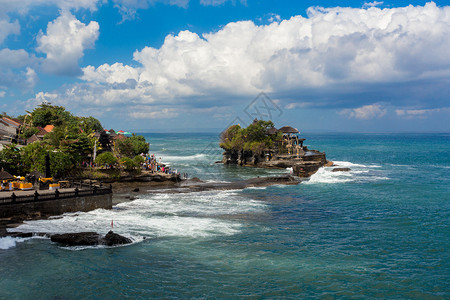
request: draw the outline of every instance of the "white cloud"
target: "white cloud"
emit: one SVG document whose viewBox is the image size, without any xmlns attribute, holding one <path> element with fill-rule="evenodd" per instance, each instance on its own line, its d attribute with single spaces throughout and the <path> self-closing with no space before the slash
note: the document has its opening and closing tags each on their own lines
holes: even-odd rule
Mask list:
<svg viewBox="0 0 450 300">
<path fill-rule="evenodd" d="M 6 91 L 0 91 L 0 98 L 2 98 L 6 95 Z"/>
<path fill-rule="evenodd" d="M 418 118 L 423 119 L 433 114 L 445 112 L 450 112 L 450 107 L 443 107 L 445 108 L 425 109 L 398 109 L 395 111 L 397 115 L 403 117 L 407 119 L 411 119 Z"/>
<path fill-rule="evenodd" d="M 27 67 L 26 70 L 26 80 L 30 88 L 34 87 L 38 80 L 38 77 L 34 69 Z"/>
<path fill-rule="evenodd" d="M 13 50 L 6 48 L 0 50 L 0 69 L 19 68 L 25 67 L 25 66 L 33 64 L 37 62 L 37 59 L 29 54 L 29 53 L 22 49 L 18 50 Z"/>
<path fill-rule="evenodd" d="M 88 81 L 114 83 L 124 83 L 130 79 L 137 81 L 139 78 L 139 74 L 138 70 L 132 67 L 125 65 L 125 66 L 121 63 L 116 63 L 112 65 L 104 64 L 95 69 L 93 66 L 89 66 L 83 69 L 83 75 L 81 78 Z"/>
<path fill-rule="evenodd" d="M 1 45 L 6 38 L 6 37 L 12 34 L 16 35 L 20 34 L 20 26 L 17 20 L 12 23 L 9 22 L 9 18 L 7 17 L 1 18 L 1 15 L 0 17 L 0 43 Z"/>
<path fill-rule="evenodd" d="M 376 118 L 380 118 L 384 116 L 386 114 L 387 110 L 381 107 L 381 105 L 377 104 L 374 104 L 370 105 L 366 105 L 358 108 L 350 109 L 345 109 L 340 111 L 339 114 L 345 115 L 350 118 L 353 118 L 362 120 L 366 120 Z"/>
<path fill-rule="evenodd" d="M 308 10 L 309 17 L 294 16 L 290 19 L 259 26 L 250 21 L 233 22 L 226 25 L 221 30 L 200 36 L 194 32 L 182 31 L 175 35 L 168 35 L 160 48 L 146 47 L 136 51 L 133 56 L 138 66 L 126 65 L 121 62 L 84 67 L 81 78 L 86 82 L 75 84 L 58 93 L 57 104 L 84 107 L 158 107 L 160 113 L 164 108 L 185 106 L 200 108 L 231 105 L 243 99 L 249 100 L 263 90 L 280 100 L 280 105 L 288 109 L 307 107 L 356 108 L 343 110 L 341 114 L 358 119 L 381 118 L 387 111 L 376 100 L 359 97 L 358 93 L 368 86 L 377 91 L 379 86 L 388 86 L 388 91 L 395 90 L 392 85 L 408 84 L 413 81 L 416 87 L 423 81 L 440 82 L 450 77 L 450 61 L 447 53 L 450 46 L 450 7 L 439 8 L 433 2 L 423 6 L 387 9 L 372 7 L 368 9 L 338 8 L 312 8 Z M 347 96 L 349 92 L 354 94 L 345 104 L 335 100 L 336 90 Z M 155 112 L 143 110 L 132 111 L 136 118 Z M 307 98 L 309 102 L 295 102 L 290 99 Z M 429 99 L 416 99 L 415 106 Z M 384 105 L 399 107 L 398 103 L 385 103 Z M 328 97 L 317 97 L 322 93 L 328 93 Z M 169 110 L 165 114 L 181 112 Z"/>
<path fill-rule="evenodd" d="M 168 119 L 177 117 L 179 114 L 175 109 L 171 108 L 164 108 L 160 110 L 156 110 L 152 107 L 140 107 L 139 110 L 133 111 L 129 113 L 129 117 L 136 119 Z"/>
<path fill-rule="evenodd" d="M 97 5 L 103 1 L 99 0 L 0 0 L 0 7 L 2 8 L 0 14 L 5 14 L 11 12 L 16 12 L 20 14 L 24 14 L 28 13 L 30 9 L 35 7 L 50 6 L 55 6 L 62 9 L 67 10 L 76 9 L 74 10 L 84 9 L 88 9 L 94 12 L 97 8 Z"/>
<path fill-rule="evenodd" d="M 209 6 L 218 6 L 224 4 L 225 2 L 229 2 L 230 0 L 199 0 L 202 5 Z M 244 4 L 246 4 L 246 0 L 241 0 L 240 2 Z M 231 1 L 231 2 L 235 3 L 235 0 L 231 0 Z"/>
<path fill-rule="evenodd" d="M 114 6 L 118 9 L 120 14 L 122 15 L 122 21 L 135 19 L 136 14 L 138 9 L 147 9 L 151 6 L 158 2 L 170 5 L 175 5 L 181 7 L 187 8 L 188 4 L 189 4 L 189 0 L 111 0 L 114 2 Z"/>
<path fill-rule="evenodd" d="M 363 8 L 367 8 L 379 6 L 385 3 L 382 1 L 374 1 L 372 2 L 366 2 L 363 4 Z"/>
<path fill-rule="evenodd" d="M 423 6 L 387 9 L 321 8 L 309 8 L 307 19 L 300 16 L 265 26 L 258 26 L 250 21 L 229 23 L 221 30 L 201 36 L 189 31 L 183 31 L 176 35 L 168 35 L 160 49 L 148 47 L 134 53 L 134 59 L 143 65 L 135 69 L 119 64 L 109 65 L 105 64 L 97 68 L 90 66 L 83 69 L 85 80 L 109 83 L 123 81 L 127 78 L 135 80 L 138 73 L 138 85 L 146 83 L 145 93 L 158 97 L 182 97 L 224 94 L 253 95 L 262 90 L 269 92 L 283 92 L 328 86 L 354 86 L 358 84 L 401 82 L 450 75 L 450 61 L 447 56 L 450 45 L 450 7 L 439 8 L 433 2 Z"/>
<path fill-rule="evenodd" d="M 37 78 L 35 71 L 30 71 L 32 66 L 37 66 L 39 60 L 35 57 L 22 49 L 18 50 L 13 50 L 6 48 L 0 50 L 0 88 L 7 89 L 14 88 L 25 89 L 29 89 L 33 87 Z"/>
<path fill-rule="evenodd" d="M 92 20 L 87 26 L 75 18 L 72 14 L 67 11 L 62 11 L 60 16 L 52 22 L 48 24 L 46 34 L 41 33 L 37 38 L 38 45 L 37 50 L 46 54 L 46 58 L 43 63 L 43 69 L 47 72 L 62 75 L 67 75 L 71 76 L 80 74 L 80 69 L 78 65 L 78 61 L 84 54 L 85 49 L 93 48 L 99 34 L 99 24 Z"/>
</svg>

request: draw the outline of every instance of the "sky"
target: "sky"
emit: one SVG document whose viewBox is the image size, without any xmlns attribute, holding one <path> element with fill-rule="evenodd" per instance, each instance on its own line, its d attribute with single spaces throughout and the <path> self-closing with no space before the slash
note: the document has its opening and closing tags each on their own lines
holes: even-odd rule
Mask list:
<svg viewBox="0 0 450 300">
<path fill-rule="evenodd" d="M 97 117 L 106 128 L 138 132 L 220 132 L 232 123 L 247 125 L 255 118 L 273 120 L 277 127 L 291 125 L 304 132 L 450 132 L 450 1 L 376 1 L 372 2 L 352 1 L 214 0 L 0 0 L 0 111 L 14 116 L 21 115 L 43 102 L 63 106 L 76 115 Z"/>
</svg>

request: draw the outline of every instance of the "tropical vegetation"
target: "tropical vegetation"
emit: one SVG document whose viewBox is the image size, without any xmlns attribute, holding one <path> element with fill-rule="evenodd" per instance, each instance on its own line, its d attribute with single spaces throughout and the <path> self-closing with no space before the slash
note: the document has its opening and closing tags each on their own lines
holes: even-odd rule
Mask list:
<svg viewBox="0 0 450 300">
<path fill-rule="evenodd" d="M 275 127 L 272 121 L 256 120 L 246 128 L 241 128 L 240 125 L 233 125 L 228 128 L 221 135 L 220 147 L 227 151 L 231 151 L 235 152 L 242 151 L 252 152 L 254 154 L 261 154 L 266 149 L 273 148 L 276 142 L 282 139 L 282 134 L 278 133 L 270 135 L 266 132 Z"/>
<path fill-rule="evenodd" d="M 118 140 L 113 143 L 105 143 L 105 135 L 109 142 L 109 137 L 102 133 L 100 140 L 95 136 L 95 132 L 104 132 L 102 124 L 95 117 L 83 117 L 75 116 L 63 107 L 44 102 L 29 113 L 16 117 L 24 123 L 21 129 L 19 136 L 22 140 L 26 140 L 48 125 L 54 125 L 52 131 L 44 135 L 43 139 L 23 146 L 15 144 L 6 145 L 0 153 L 0 168 L 12 174 L 25 174 L 37 170 L 44 174 L 45 170 L 46 155 L 49 156 L 52 177 L 65 177 L 79 173 L 84 165 L 91 165 L 93 154 L 96 147 L 98 154 L 94 162 L 100 167 L 108 165 L 114 168 L 120 167 L 127 170 L 138 169 L 142 159 L 135 157 L 142 153 L 148 153 L 149 145 L 143 136 L 135 135 L 125 139 Z"/>
</svg>

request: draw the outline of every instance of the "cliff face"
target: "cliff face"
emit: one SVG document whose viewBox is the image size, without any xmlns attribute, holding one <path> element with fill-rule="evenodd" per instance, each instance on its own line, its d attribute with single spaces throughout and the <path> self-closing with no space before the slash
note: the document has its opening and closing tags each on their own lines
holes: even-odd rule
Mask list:
<svg viewBox="0 0 450 300">
<path fill-rule="evenodd" d="M 300 177 L 309 177 L 318 171 L 318 169 L 327 163 L 325 153 L 314 150 L 310 150 L 305 146 L 296 154 L 274 154 L 274 151 L 266 151 L 260 154 L 255 154 L 251 151 L 246 151 L 226 150 L 223 154 L 222 162 L 225 164 L 233 164 L 243 166 L 284 169 L 289 168 L 293 168 L 293 175 Z"/>
</svg>

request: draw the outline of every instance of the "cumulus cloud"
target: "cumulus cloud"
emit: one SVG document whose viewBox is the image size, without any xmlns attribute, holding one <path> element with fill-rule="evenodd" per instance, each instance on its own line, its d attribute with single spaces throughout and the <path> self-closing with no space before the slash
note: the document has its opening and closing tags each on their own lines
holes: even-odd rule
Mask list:
<svg viewBox="0 0 450 300">
<path fill-rule="evenodd" d="M 365 120 L 384 117 L 383 116 L 386 114 L 387 110 L 381 107 L 381 105 L 377 104 L 374 104 L 370 105 L 366 105 L 358 108 L 350 109 L 345 109 L 340 111 L 339 114 L 345 115 L 350 118 L 360 119 L 361 120 Z"/>
<path fill-rule="evenodd" d="M 13 50 L 6 48 L 0 50 L 0 88 L 8 89 L 10 88 L 29 89 L 33 87 L 37 80 L 37 76 L 31 66 L 37 66 L 39 61 L 34 55 L 31 55 L 23 49 L 17 50 Z"/>
<path fill-rule="evenodd" d="M 177 117 L 179 114 L 175 109 L 171 108 L 163 108 L 159 110 L 158 110 L 153 107 L 138 107 L 137 110 L 130 112 L 129 115 L 131 118 L 138 119 L 168 119 Z"/>
<path fill-rule="evenodd" d="M 17 50 L 13 50 L 6 48 L 0 50 L 0 69 L 19 68 L 33 64 L 37 62 L 37 60 L 34 56 L 29 54 L 29 53 L 22 49 Z"/>
<path fill-rule="evenodd" d="M 273 93 L 300 93 L 305 90 L 325 88 L 329 89 L 364 88 L 368 85 L 416 81 L 446 77 L 450 75 L 450 61 L 447 56 L 450 45 L 450 7 L 439 8 L 432 2 L 424 6 L 384 9 L 373 7 L 366 9 L 344 8 L 308 8 L 308 19 L 298 15 L 290 19 L 259 26 L 250 21 L 233 22 L 226 25 L 221 30 L 200 36 L 193 32 L 183 31 L 176 35 L 168 35 L 160 49 L 148 47 L 134 53 L 134 59 L 142 65 L 134 68 L 117 64 L 105 64 L 97 68 L 90 66 L 83 69 L 85 80 L 105 83 L 122 82 L 126 79 L 134 79 L 142 91 L 155 97 L 184 97 L 216 95 L 220 93 L 234 95 L 253 95 L 262 90 Z"/>
<path fill-rule="evenodd" d="M 136 65 L 127 65 L 120 62 L 95 66 L 87 66 L 82 69 L 81 82 L 59 91 L 56 101 L 61 105 L 77 105 L 87 107 L 122 107 L 126 105 L 143 108 L 132 112 L 135 119 L 156 111 L 163 112 L 164 108 L 186 106 L 195 109 L 231 105 L 243 99 L 247 101 L 263 91 L 278 99 L 281 106 L 287 109 L 310 107 L 332 107 L 348 118 L 361 119 L 380 118 L 386 114 L 385 106 L 395 107 L 412 106 L 424 109 L 433 109 L 448 105 L 447 93 L 435 93 L 431 102 L 429 96 L 433 90 L 449 90 L 450 64 L 447 53 L 450 46 L 450 8 L 429 3 L 424 6 L 384 9 L 373 7 L 365 9 L 343 8 L 308 8 L 308 17 L 297 16 L 259 26 L 250 21 L 231 22 L 218 31 L 200 35 L 190 31 L 182 31 L 177 34 L 168 35 L 160 48 L 148 47 L 135 51 L 133 55 Z M 79 50 L 72 60 L 72 69 L 79 68 L 76 63 L 84 51 Z M 169 110 L 160 114 L 174 116 L 181 111 Z M 378 103 L 379 99 L 390 99 L 382 104 Z M 44 96 L 40 95 L 31 100 L 35 101 Z M 145 106 L 154 107 L 145 111 Z"/>
<path fill-rule="evenodd" d="M 38 44 L 37 51 L 47 54 L 42 66 L 44 71 L 55 74 L 72 76 L 80 74 L 80 69 L 78 65 L 78 61 L 84 54 L 85 49 L 93 48 L 99 34 L 99 24 L 93 20 L 87 25 L 79 21 L 69 11 L 62 11 L 60 16 L 52 22 L 48 23 L 46 35 L 41 32 L 37 39 Z"/>
<path fill-rule="evenodd" d="M 6 38 L 8 36 L 12 34 L 18 35 L 20 32 L 20 26 L 17 20 L 11 23 L 9 20 L 10 19 L 6 17 L 4 18 L 0 18 L 0 46 Z"/>
</svg>

